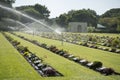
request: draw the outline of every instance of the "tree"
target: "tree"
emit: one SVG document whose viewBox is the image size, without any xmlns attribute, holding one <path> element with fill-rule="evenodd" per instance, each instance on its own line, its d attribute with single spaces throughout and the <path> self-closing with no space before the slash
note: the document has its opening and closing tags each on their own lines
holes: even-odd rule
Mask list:
<svg viewBox="0 0 120 80">
<path fill-rule="evenodd" d="M 72 10 L 70 11 L 66 14 L 61 14 L 57 19 L 56 17 L 56 21 L 59 25 L 66 26 L 67 26 L 69 22 L 87 22 L 88 24 L 88 26 L 92 26 L 96 27 L 97 25 L 98 20 L 98 16 L 95 11 L 89 9 L 85 10 L 87 9 L 84 9 L 80 10 Z"/>
<path fill-rule="evenodd" d="M 66 14 L 63 14 L 58 17 L 60 18 L 57 18 L 56 22 L 61 26 L 66 26 L 68 22 L 67 21 L 68 18 Z"/>
<path fill-rule="evenodd" d="M 40 14 L 39 14 L 38 10 L 37 12 L 34 8 L 26 8 L 28 9 L 24 9 L 23 12 L 35 18 L 42 18 L 44 17 Z"/>
<path fill-rule="evenodd" d="M 12 7 L 12 3 L 16 2 L 14 1 L 16 0 L 0 0 L 0 4 L 10 7 Z M 10 15 L 8 12 L 8 11 L 5 10 L 0 7 L 0 20 L 5 17 L 11 16 Z"/>
<path fill-rule="evenodd" d="M 117 28 L 116 30 L 119 32 L 120 32 L 120 17 L 118 17 Z"/>
<path fill-rule="evenodd" d="M 95 31 L 95 27 L 90 27 L 92 26 L 88 27 L 87 26 L 87 31 L 91 33 Z"/>
<path fill-rule="evenodd" d="M 89 27 L 91 25 L 95 27 L 97 26 L 97 19 L 96 15 L 92 15 L 95 14 L 90 12 L 92 11 L 88 10 L 82 9 L 84 10 L 79 10 L 74 12 L 71 18 L 71 21 L 78 22 L 87 22 Z"/>
<path fill-rule="evenodd" d="M 105 17 L 120 17 L 120 8 L 115 8 L 111 9 L 107 11 L 102 15 L 100 16 L 104 18 Z"/>
<path fill-rule="evenodd" d="M 120 23 L 119 25 L 118 23 L 116 31 L 117 30 L 119 33 L 120 31 Z"/>
<path fill-rule="evenodd" d="M 39 4 L 35 4 L 34 9 L 44 16 L 44 18 L 48 18 L 50 13 L 51 12 L 47 9 L 48 8 L 44 6 Z"/>
<path fill-rule="evenodd" d="M 47 8 L 47 7 L 44 6 L 39 4 L 34 4 L 36 5 L 32 5 L 24 6 L 16 7 L 17 10 L 24 12 L 30 15 L 35 17 L 35 16 L 40 19 L 47 19 L 49 16 L 50 12 Z"/>
<path fill-rule="evenodd" d="M 7 4 L 10 6 L 12 6 L 12 3 L 15 3 L 15 0 L 0 0 L 0 3 Z"/>
</svg>

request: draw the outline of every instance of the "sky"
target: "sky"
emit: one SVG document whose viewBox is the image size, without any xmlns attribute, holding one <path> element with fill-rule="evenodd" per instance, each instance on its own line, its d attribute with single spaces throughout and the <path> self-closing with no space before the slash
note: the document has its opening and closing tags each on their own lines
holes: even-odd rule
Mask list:
<svg viewBox="0 0 120 80">
<path fill-rule="evenodd" d="M 16 2 L 12 5 L 15 7 L 25 5 L 33 5 L 37 3 L 42 4 L 40 5 L 45 5 L 51 13 L 50 14 L 50 18 L 54 18 L 59 16 L 61 14 L 66 13 L 71 10 L 77 10 L 81 9 L 85 8 L 83 9 L 88 9 L 88 8 L 96 11 L 97 14 L 100 15 L 107 11 L 108 10 L 114 8 L 120 8 L 120 0 L 16 0 Z"/>
</svg>

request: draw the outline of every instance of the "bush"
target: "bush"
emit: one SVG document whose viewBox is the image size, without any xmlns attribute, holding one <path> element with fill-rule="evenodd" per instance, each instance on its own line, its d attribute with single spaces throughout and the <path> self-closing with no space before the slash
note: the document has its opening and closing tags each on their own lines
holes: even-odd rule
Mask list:
<svg viewBox="0 0 120 80">
<path fill-rule="evenodd" d="M 42 42 L 41 47 L 46 48 L 47 44 L 43 43 Z"/>
<path fill-rule="evenodd" d="M 98 68 L 97 70 L 102 74 L 106 75 L 110 75 L 116 72 L 111 68 Z"/>
<path fill-rule="evenodd" d="M 9 41 L 13 41 L 13 38 L 9 36 L 6 36 Z"/>
<path fill-rule="evenodd" d="M 36 40 L 32 40 L 32 43 L 37 43 L 37 41 Z"/>
<path fill-rule="evenodd" d="M 116 48 L 118 44 L 119 45 L 120 44 L 119 40 L 120 42 L 119 38 L 114 38 L 116 39 L 112 40 L 112 47 Z"/>
<path fill-rule="evenodd" d="M 114 70 L 111 68 L 108 68 L 104 69 L 102 73 L 106 75 L 110 75 L 114 73 Z"/>
<path fill-rule="evenodd" d="M 28 56 L 29 52 L 25 52 L 24 51 L 23 56 Z"/>
<path fill-rule="evenodd" d="M 102 67 L 102 62 L 98 61 L 94 61 L 92 65 L 90 67 L 91 69 L 95 69 L 101 67 Z"/>
<path fill-rule="evenodd" d="M 24 53 L 25 52 L 29 52 L 28 48 L 21 45 L 18 45 L 17 48 L 17 50 Z"/>
<path fill-rule="evenodd" d="M 16 46 L 20 44 L 21 43 L 16 40 L 13 40 L 12 43 L 15 47 Z"/>
<path fill-rule="evenodd" d="M 88 46 L 87 42 L 83 42 L 82 45 L 84 46 Z"/>
<path fill-rule="evenodd" d="M 56 71 L 50 67 L 47 67 L 43 69 L 43 72 L 46 74 L 44 75 L 51 76 L 55 76 L 56 75 Z"/>
<path fill-rule="evenodd" d="M 110 52 L 116 52 L 116 49 L 114 48 L 109 49 Z"/>
<path fill-rule="evenodd" d="M 56 49 L 56 46 L 51 45 L 49 48 L 49 50 Z"/>
</svg>

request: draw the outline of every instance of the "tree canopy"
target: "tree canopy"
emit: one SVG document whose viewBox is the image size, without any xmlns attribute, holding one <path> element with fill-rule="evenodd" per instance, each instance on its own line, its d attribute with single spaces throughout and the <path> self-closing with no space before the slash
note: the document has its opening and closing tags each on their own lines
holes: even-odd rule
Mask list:
<svg viewBox="0 0 120 80">
<path fill-rule="evenodd" d="M 32 5 L 24 6 L 16 7 L 17 10 L 22 11 L 22 12 L 27 14 L 33 17 L 40 19 L 45 19 L 49 17 L 50 12 L 47 8 L 47 7 L 44 6 L 39 4 L 34 4 L 36 5 Z"/>
<path fill-rule="evenodd" d="M 0 0 L 0 3 L 8 4 L 8 5 L 12 6 L 12 3 L 15 3 L 15 0 Z"/>
<path fill-rule="evenodd" d="M 56 22 L 62 26 L 64 26 L 68 25 L 69 22 L 87 22 L 88 24 L 88 26 L 92 26 L 96 27 L 97 26 L 98 16 L 94 10 L 86 9 L 88 10 L 84 9 L 81 9 L 83 10 L 72 10 L 70 11 L 66 14 L 61 14 L 57 19 L 56 17 Z"/>
<path fill-rule="evenodd" d="M 14 1 L 16 0 L 0 0 L 0 4 L 5 5 L 11 7 L 12 7 L 12 3 L 16 2 Z M 8 12 L 3 9 L 0 7 L 0 19 L 4 17 L 8 17 L 9 16 Z"/>
<path fill-rule="evenodd" d="M 107 31 L 110 32 L 119 32 L 120 30 L 119 25 L 120 27 L 120 8 L 115 8 L 117 9 L 111 9 L 107 11 L 103 14 L 100 16 L 99 23 L 107 27 Z"/>
<path fill-rule="evenodd" d="M 103 14 L 101 16 L 102 18 L 107 17 L 120 17 L 120 8 L 113 8 L 115 9 L 111 9 L 107 11 Z"/>
</svg>

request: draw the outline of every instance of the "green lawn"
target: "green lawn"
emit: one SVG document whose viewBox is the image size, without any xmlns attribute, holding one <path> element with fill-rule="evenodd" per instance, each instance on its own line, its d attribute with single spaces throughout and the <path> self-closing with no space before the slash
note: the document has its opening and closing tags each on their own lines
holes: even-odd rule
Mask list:
<svg viewBox="0 0 120 80">
<path fill-rule="evenodd" d="M 0 32 L 0 80 L 37 80 L 42 78 L 39 76 L 39 75 L 28 63 L 15 49 L 4 37 Z"/>
<path fill-rule="evenodd" d="M 60 41 L 48 39 L 36 36 L 33 37 L 32 35 L 21 33 L 16 33 L 24 36 L 27 38 L 32 39 L 39 41 L 43 43 L 47 43 L 49 45 L 55 45 L 59 48 L 64 49 L 77 56 L 80 56 L 82 58 L 89 59 L 87 60 L 94 61 L 99 61 L 103 62 L 103 64 L 107 67 L 111 67 L 115 69 L 116 71 L 120 72 L 120 63 L 119 65 L 120 61 L 120 55 L 118 54 L 117 54 L 110 52 L 99 50 L 95 49 L 82 46 L 80 46 L 73 44 L 65 42 L 64 42 L 63 46 L 62 46 Z"/>
<path fill-rule="evenodd" d="M 10 34 L 8 35 L 10 35 L 19 41 L 23 42 L 21 43 L 29 47 L 29 49 L 33 51 L 34 52 L 36 52 L 36 56 L 37 55 L 44 58 L 45 54 L 46 55 L 49 57 L 44 59 L 45 61 L 46 62 L 51 65 L 60 72 L 64 74 L 62 75 L 65 75 L 65 77 L 59 79 L 66 80 L 81 80 L 79 79 L 84 80 L 102 80 L 104 77 L 104 80 L 119 80 L 120 76 L 113 75 L 111 76 L 107 76 L 107 77 L 102 75 L 98 73 L 88 69 L 75 63 L 68 60 L 52 53 L 46 50 L 32 44 L 17 37 Z M 104 51 L 93 49 L 81 46 L 78 46 L 73 44 L 67 43 L 65 42 L 63 46 L 62 46 L 60 41 L 52 40 L 43 38 L 36 36 L 32 37 L 34 36 L 22 33 L 16 33 L 22 35 L 23 35 L 28 38 L 30 39 L 34 39 L 41 42 L 44 42 L 50 45 L 55 45 L 60 48 L 64 48 L 73 54 L 92 61 L 98 60 L 103 62 L 105 66 L 109 67 L 113 67 L 116 71 L 120 72 L 120 68 L 119 70 L 120 64 L 119 66 L 120 59 L 119 57 L 120 55 Z M 54 80 L 58 79 L 60 78 L 57 78 Z"/>
<path fill-rule="evenodd" d="M 120 37 L 120 33 L 118 34 L 114 34 L 110 33 L 112 34 L 108 33 L 80 33 L 83 35 L 94 35 L 99 36 L 103 36 L 116 37 Z"/>
</svg>

